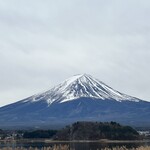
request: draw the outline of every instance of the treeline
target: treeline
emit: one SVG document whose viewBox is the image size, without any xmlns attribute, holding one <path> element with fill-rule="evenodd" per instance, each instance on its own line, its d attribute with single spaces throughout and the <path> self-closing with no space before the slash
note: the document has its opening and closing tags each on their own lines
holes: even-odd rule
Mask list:
<svg viewBox="0 0 150 150">
<path fill-rule="evenodd" d="M 139 139 L 139 135 L 138 132 L 131 127 L 129 126 L 122 126 L 119 124 L 115 122 L 109 122 L 111 123 L 105 122 L 107 123 L 97 122 L 79 122 L 75 123 L 70 126 L 68 126 L 57 133 L 54 137 L 55 140 L 97 140 L 101 139 L 118 140 L 135 140 Z"/>
<path fill-rule="evenodd" d="M 55 135 L 57 135 L 55 134 L 59 131 L 55 130 L 37 130 L 35 131 L 29 131 L 31 132 L 27 131 L 25 132 L 23 136 L 23 138 L 51 138 Z"/>
<path fill-rule="evenodd" d="M 4 139 L 4 138 L 6 134 L 1 128 L 0 130 L 0 139 Z"/>
<path fill-rule="evenodd" d="M 4 139 L 9 137 L 13 137 L 14 139 L 19 138 L 23 138 L 30 139 L 30 138 L 34 139 L 41 138 L 45 138 L 49 139 L 66 141 L 75 140 L 98 140 L 102 139 L 117 140 L 136 140 L 141 138 L 136 130 L 129 126 L 123 126 L 115 122 L 104 122 L 106 123 L 98 122 L 77 122 L 60 130 L 45 130 L 25 131 L 21 131 L 13 133 L 11 133 L 11 134 L 7 132 L 7 134 L 2 130 L 0 130 L 0 137 L 4 137 L 0 139 Z"/>
</svg>

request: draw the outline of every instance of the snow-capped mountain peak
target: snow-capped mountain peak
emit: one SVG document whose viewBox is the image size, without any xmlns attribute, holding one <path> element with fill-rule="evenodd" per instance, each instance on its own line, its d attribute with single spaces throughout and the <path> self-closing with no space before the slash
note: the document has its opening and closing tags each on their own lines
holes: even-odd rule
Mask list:
<svg viewBox="0 0 150 150">
<path fill-rule="evenodd" d="M 81 75 L 76 75 L 68 79 L 56 86 L 50 90 L 45 92 L 44 93 L 35 95 L 25 100 L 24 101 L 24 102 L 29 101 L 34 102 L 42 100 L 46 100 L 49 105 L 55 102 L 59 103 L 63 103 L 69 101 L 76 100 L 76 99 L 85 97 L 90 98 L 101 100 L 112 100 L 121 101 L 119 102 L 126 100 L 138 102 L 140 100 L 138 99 L 121 93 L 113 89 L 102 82 L 98 80 L 87 74 L 79 74 Z"/>
<path fill-rule="evenodd" d="M 40 94 L 34 95 L 30 97 L 12 104 L 0 108 L 0 127 L 8 128 L 13 127 L 19 127 L 19 129 L 23 127 L 29 128 L 38 127 L 42 128 L 45 127 L 54 127 L 67 125 L 74 122 L 81 121 L 99 121 L 103 122 L 114 121 L 125 124 L 129 125 L 140 126 L 144 124 L 146 126 L 150 126 L 150 103 L 121 93 L 113 89 L 102 82 L 96 79 L 91 76 L 86 74 L 76 75 L 68 79 L 51 89 L 47 91 Z"/>
</svg>

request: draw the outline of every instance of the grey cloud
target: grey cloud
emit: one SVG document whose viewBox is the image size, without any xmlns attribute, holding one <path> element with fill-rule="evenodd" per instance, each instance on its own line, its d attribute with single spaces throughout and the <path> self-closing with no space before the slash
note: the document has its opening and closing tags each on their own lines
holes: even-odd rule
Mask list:
<svg viewBox="0 0 150 150">
<path fill-rule="evenodd" d="M 14 1 L 6 0 L 0 2 L 0 70 L 1 74 L 0 79 L 0 106 L 26 97 L 38 92 L 48 89 L 63 80 L 75 74 L 82 73 L 88 73 L 99 79 L 114 88 L 130 95 L 136 96 L 142 99 L 150 100 L 149 90 L 150 88 L 150 72 L 148 68 L 150 61 L 150 53 L 149 48 L 150 38 L 150 23 L 149 19 L 150 13 L 150 2 L 147 0 L 144 1 L 140 0 L 105 0 L 93 0 L 95 1 L 85 0 L 81 1 L 77 0 L 67 0 L 63 1 L 59 0 L 53 1 L 31 0 L 33 1 L 15 0 Z"/>
</svg>

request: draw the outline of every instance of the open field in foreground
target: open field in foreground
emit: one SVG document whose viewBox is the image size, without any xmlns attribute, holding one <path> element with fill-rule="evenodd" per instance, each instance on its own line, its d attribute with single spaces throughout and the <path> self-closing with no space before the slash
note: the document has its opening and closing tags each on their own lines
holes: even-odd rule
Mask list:
<svg viewBox="0 0 150 150">
<path fill-rule="evenodd" d="M 62 145 L 64 146 L 60 145 L 56 146 L 58 145 L 56 145 L 52 147 L 44 147 L 40 149 L 31 147 L 29 148 L 17 147 L 19 148 L 7 148 L 9 147 L 1 148 L 0 150 L 76 150 L 74 149 L 70 149 L 68 145 Z M 134 148 L 128 149 L 127 148 L 123 146 L 124 147 L 119 147 L 109 148 L 105 148 L 101 150 L 150 150 L 150 146 L 146 146 L 144 147 L 142 146 L 138 148 Z M 99 150 L 101 149 L 96 149 Z"/>
</svg>

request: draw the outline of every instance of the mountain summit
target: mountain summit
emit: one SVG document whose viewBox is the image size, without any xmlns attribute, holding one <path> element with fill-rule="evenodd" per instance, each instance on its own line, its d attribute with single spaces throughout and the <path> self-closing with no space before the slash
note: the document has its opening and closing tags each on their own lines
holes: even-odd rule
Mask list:
<svg viewBox="0 0 150 150">
<path fill-rule="evenodd" d="M 31 101 L 31 102 L 35 102 L 43 100 L 46 100 L 49 105 L 53 103 L 61 103 L 70 101 L 85 97 L 86 98 L 91 98 L 101 100 L 109 100 L 124 101 L 128 101 L 126 100 L 132 101 L 139 102 L 139 99 L 127 95 L 119 92 L 113 89 L 97 79 L 96 79 L 89 75 L 85 74 L 80 74 L 82 75 L 76 75 L 66 80 L 60 84 L 56 86 L 50 90 L 40 94 L 35 95 L 31 97 L 26 100 L 24 100 L 24 102 Z"/>
<path fill-rule="evenodd" d="M 150 103 L 128 95 L 124 94 L 113 89 L 97 79 L 96 79 L 91 76 L 86 74 L 76 75 L 68 79 L 51 89 L 45 92 L 31 96 L 25 99 L 9 105 L 0 108 L 0 128 L 15 128 L 40 127 L 54 128 L 62 126 L 78 121 L 116 121 L 123 124 L 138 126 L 150 126 Z"/>
</svg>

